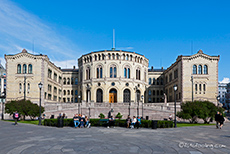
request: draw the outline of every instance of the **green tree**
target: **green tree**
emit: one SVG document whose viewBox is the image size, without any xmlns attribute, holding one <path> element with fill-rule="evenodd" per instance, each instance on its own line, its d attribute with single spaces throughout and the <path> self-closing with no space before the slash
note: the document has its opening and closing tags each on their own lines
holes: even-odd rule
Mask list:
<svg viewBox="0 0 230 154">
<path fill-rule="evenodd" d="M 214 118 L 215 115 L 217 111 L 223 112 L 223 109 L 216 106 L 211 102 L 207 101 L 197 101 L 191 102 L 189 101 L 185 103 L 182 103 L 181 107 L 182 111 L 178 112 L 177 115 L 179 117 L 183 119 L 187 119 L 188 120 L 192 123 L 197 123 L 198 118 L 203 119 L 205 124 L 210 122 L 210 119 Z"/>
<path fill-rule="evenodd" d="M 101 112 L 99 116 L 101 120 L 102 119 L 105 118 L 105 115 L 102 113 Z"/>
<path fill-rule="evenodd" d="M 26 100 L 22 99 L 24 100 L 14 101 L 16 100 L 8 102 L 7 102 L 5 106 L 5 112 L 10 114 L 11 116 L 15 111 L 19 111 L 18 112 L 23 118 L 23 120 L 25 120 L 25 116 L 29 116 L 31 119 L 35 119 L 34 118 L 39 116 L 39 107 L 38 105 L 33 103 L 29 100 Z M 41 115 L 44 111 L 44 107 L 41 106 Z"/>
<path fill-rule="evenodd" d="M 122 116 L 120 112 L 118 112 L 118 115 L 117 113 L 116 118 L 121 119 L 123 115 Z"/>
</svg>

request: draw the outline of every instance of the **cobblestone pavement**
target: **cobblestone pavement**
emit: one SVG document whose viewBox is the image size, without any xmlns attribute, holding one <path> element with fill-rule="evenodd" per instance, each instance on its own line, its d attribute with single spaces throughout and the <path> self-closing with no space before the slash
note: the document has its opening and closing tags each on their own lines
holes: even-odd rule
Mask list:
<svg viewBox="0 0 230 154">
<path fill-rule="evenodd" d="M 226 153 L 230 153 L 230 123 L 226 123 L 223 129 L 216 129 L 214 125 L 210 126 L 202 126 L 178 128 L 160 129 L 155 130 L 151 129 L 129 129 L 116 127 L 116 128 L 93 127 L 89 129 L 85 128 L 77 128 L 77 129 L 69 127 L 60 128 L 23 124 L 16 126 L 9 122 L 0 121 L 0 154 L 40 154 L 49 153 L 54 154 L 65 153 L 70 154 L 79 153 L 83 154 L 87 153 L 91 154 L 102 154 L 115 153 L 119 154 L 126 153 L 124 154 L 135 153 L 147 154 L 156 153 L 167 153 L 171 154 L 175 153 L 188 154 L 198 154 L 205 153 L 210 154 L 215 153 L 219 154 Z"/>
</svg>

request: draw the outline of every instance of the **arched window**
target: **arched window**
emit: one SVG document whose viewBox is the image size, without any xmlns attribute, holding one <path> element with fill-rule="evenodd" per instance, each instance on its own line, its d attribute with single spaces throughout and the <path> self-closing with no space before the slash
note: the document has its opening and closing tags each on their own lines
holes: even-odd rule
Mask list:
<svg viewBox="0 0 230 154">
<path fill-rule="evenodd" d="M 101 55 L 99 53 L 98 58 L 98 60 L 101 60 Z"/>
<path fill-rule="evenodd" d="M 112 54 L 112 59 L 115 59 L 115 54 Z"/>
<path fill-rule="evenodd" d="M 66 82 L 66 78 L 63 78 L 63 83 L 65 86 Z"/>
<path fill-rule="evenodd" d="M 27 89 L 29 90 L 27 90 L 29 94 L 30 90 L 30 83 L 28 83 Z"/>
<path fill-rule="evenodd" d="M 28 69 L 28 73 L 31 74 L 32 74 L 32 64 L 29 64 Z"/>
<path fill-rule="evenodd" d="M 207 65 L 204 65 L 204 72 L 203 70 L 204 74 L 208 74 L 208 69 Z"/>
<path fill-rule="evenodd" d="M 203 84 L 203 91 L 206 91 L 206 86 L 207 85 Z"/>
<path fill-rule="evenodd" d="M 78 93 L 78 90 L 75 90 L 75 94 L 77 97 Z"/>
<path fill-rule="evenodd" d="M 90 67 L 86 68 L 86 80 L 89 80 L 90 78 L 90 68 L 88 68 Z"/>
<path fill-rule="evenodd" d="M 70 78 L 67 78 L 67 85 L 71 84 L 70 83 Z"/>
<path fill-rule="evenodd" d="M 151 85 L 151 78 L 149 78 L 149 85 Z"/>
<path fill-rule="evenodd" d="M 74 79 L 72 76 L 71 81 L 71 85 L 73 85 Z"/>
<path fill-rule="evenodd" d="M 70 90 L 67 90 L 67 95 L 70 95 Z"/>
<path fill-rule="evenodd" d="M 119 59 L 119 54 L 116 54 L 116 58 Z"/>
<path fill-rule="evenodd" d="M 111 59 L 111 56 L 109 52 L 108 57 L 108 59 Z"/>
<path fill-rule="evenodd" d="M 193 65 L 193 74 L 197 74 L 197 66 L 195 65 Z"/>
<path fill-rule="evenodd" d="M 200 64 L 198 67 L 198 74 L 202 74 L 202 66 Z"/>
<path fill-rule="evenodd" d="M 71 90 L 71 95 L 73 95 L 73 90 Z"/>
<path fill-rule="evenodd" d="M 139 80 L 141 79 L 140 74 L 140 70 L 138 68 L 136 71 L 136 79 Z"/>
<path fill-rule="evenodd" d="M 130 55 L 130 61 L 132 61 L 132 55 Z"/>
<path fill-rule="evenodd" d="M 23 73 L 26 74 L 27 72 L 27 65 L 25 63 L 23 66 Z"/>
<path fill-rule="evenodd" d="M 129 60 L 129 55 L 126 55 L 126 60 Z"/>
<path fill-rule="evenodd" d="M 23 84 L 19 83 L 19 93 L 21 93 L 22 89 L 22 85 Z"/>
<path fill-rule="evenodd" d="M 95 61 L 97 61 L 97 55 L 95 55 Z"/>
<path fill-rule="evenodd" d="M 130 78 L 130 69 L 127 65 L 124 69 L 124 78 Z"/>
<path fill-rule="evenodd" d="M 116 78 L 117 74 L 116 66 L 115 65 L 111 65 L 113 66 L 110 66 L 110 78 Z"/>
<path fill-rule="evenodd" d="M 63 94 L 66 95 L 66 90 L 65 91 L 64 89 Z"/>
<path fill-rule="evenodd" d="M 97 78 L 102 78 L 103 74 L 102 76 L 103 73 L 102 66 L 98 66 L 97 68 L 96 75 Z"/>
<path fill-rule="evenodd" d="M 17 73 L 20 74 L 21 74 L 21 64 L 18 64 L 17 67 Z"/>
</svg>

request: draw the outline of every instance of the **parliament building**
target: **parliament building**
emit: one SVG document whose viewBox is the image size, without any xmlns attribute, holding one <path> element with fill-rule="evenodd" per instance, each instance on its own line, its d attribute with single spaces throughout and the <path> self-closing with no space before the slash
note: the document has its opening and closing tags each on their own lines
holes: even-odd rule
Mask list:
<svg viewBox="0 0 230 154">
<path fill-rule="evenodd" d="M 176 99 L 177 102 L 182 102 L 194 100 L 208 100 L 216 104 L 217 102 L 216 98 L 218 94 L 218 64 L 220 56 L 212 56 L 205 54 L 200 49 L 196 54 L 187 56 L 180 55 L 172 65 L 168 68 L 155 69 L 154 67 L 149 67 L 149 59 L 143 55 L 133 52 L 118 50 L 107 50 L 91 52 L 81 56 L 78 60 L 78 67 L 73 66 L 71 69 L 62 69 L 50 61 L 48 56 L 43 54 L 35 55 L 27 52 L 24 48 L 20 53 L 13 55 L 5 55 L 6 65 L 6 85 L 7 101 L 14 100 L 19 100 L 25 98 L 30 100 L 35 103 L 39 103 L 40 93 L 38 83 L 42 82 L 41 96 L 42 104 L 47 103 L 77 103 L 82 102 L 87 103 L 91 102 L 96 103 L 123 103 L 138 102 L 149 103 L 172 102 Z M 177 87 L 176 96 L 173 87 L 175 84 Z"/>
</svg>

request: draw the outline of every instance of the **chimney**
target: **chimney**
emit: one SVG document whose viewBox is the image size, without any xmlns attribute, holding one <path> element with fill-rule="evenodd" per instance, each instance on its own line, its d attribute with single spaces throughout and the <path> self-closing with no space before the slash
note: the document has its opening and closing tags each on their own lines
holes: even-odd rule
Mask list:
<svg viewBox="0 0 230 154">
<path fill-rule="evenodd" d="M 160 68 L 163 70 L 163 67 Z"/>
<path fill-rule="evenodd" d="M 153 70 L 153 66 L 151 66 L 151 70 Z"/>
<path fill-rule="evenodd" d="M 75 69 L 75 66 L 73 66 L 73 69 Z"/>
</svg>

